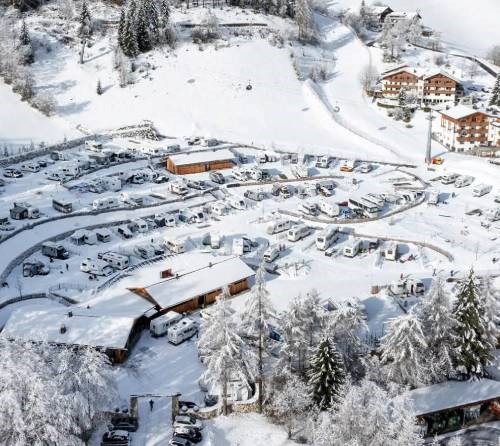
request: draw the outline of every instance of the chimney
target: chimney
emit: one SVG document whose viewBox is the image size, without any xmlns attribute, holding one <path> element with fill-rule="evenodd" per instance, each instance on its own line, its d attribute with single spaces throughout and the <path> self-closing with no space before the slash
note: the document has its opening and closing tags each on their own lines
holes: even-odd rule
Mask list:
<svg viewBox="0 0 500 446">
<path fill-rule="evenodd" d="M 66 333 L 67 329 L 65 325 L 63 324 L 61 324 L 60 329 L 60 333 L 62 334 Z"/>
</svg>

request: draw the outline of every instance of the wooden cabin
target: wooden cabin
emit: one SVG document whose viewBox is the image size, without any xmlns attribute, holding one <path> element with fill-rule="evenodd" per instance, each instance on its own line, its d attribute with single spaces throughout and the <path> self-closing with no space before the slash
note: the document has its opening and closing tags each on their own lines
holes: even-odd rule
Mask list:
<svg viewBox="0 0 500 446">
<path fill-rule="evenodd" d="M 219 170 L 232 168 L 235 164 L 235 155 L 229 149 L 221 149 L 219 150 L 211 150 L 196 152 L 189 152 L 171 156 L 167 158 L 166 167 L 169 172 L 178 175 L 182 175 L 206 172 L 213 170 Z"/>
</svg>

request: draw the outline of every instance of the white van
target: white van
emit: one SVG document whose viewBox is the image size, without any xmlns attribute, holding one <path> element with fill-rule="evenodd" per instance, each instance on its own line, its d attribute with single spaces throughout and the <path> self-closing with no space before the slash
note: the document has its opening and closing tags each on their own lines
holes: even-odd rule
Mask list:
<svg viewBox="0 0 500 446">
<path fill-rule="evenodd" d="M 299 204 L 297 209 L 305 215 L 314 216 L 318 215 L 319 211 L 318 206 L 314 203 L 303 202 Z"/>
<path fill-rule="evenodd" d="M 178 345 L 188 339 L 194 336 L 198 331 L 198 327 L 195 322 L 191 319 L 186 317 L 172 326 L 168 330 L 168 341 L 173 344 Z"/>
<path fill-rule="evenodd" d="M 425 291 L 425 286 L 423 282 L 419 280 L 415 279 L 411 279 L 413 280 L 409 280 L 406 284 L 406 289 L 407 293 L 414 295 L 423 294 Z"/>
<path fill-rule="evenodd" d="M 268 263 L 272 262 L 278 258 L 280 254 L 278 247 L 275 247 L 271 246 L 264 252 L 263 257 L 264 261 Z"/>
<path fill-rule="evenodd" d="M 101 255 L 101 259 L 111 266 L 116 269 L 122 270 L 126 269 L 129 265 L 129 260 L 128 256 L 123 255 L 113 252 L 107 252 Z"/>
<path fill-rule="evenodd" d="M 141 246 L 136 246 L 134 249 L 134 253 L 139 257 L 146 260 L 155 256 L 155 250 L 153 246 L 151 245 L 139 245 Z"/>
<path fill-rule="evenodd" d="M 487 194 L 491 192 L 492 188 L 492 185 L 482 184 L 478 184 L 480 185 L 476 185 L 473 189 L 472 194 L 474 197 L 480 197 Z"/>
<path fill-rule="evenodd" d="M 486 211 L 485 216 L 488 221 L 492 222 L 496 221 L 500 219 L 500 208 L 494 208 Z"/>
<path fill-rule="evenodd" d="M 173 182 L 171 183 L 170 184 L 170 191 L 175 194 L 180 195 L 186 195 L 188 192 L 187 186 L 180 182 Z"/>
<path fill-rule="evenodd" d="M 153 337 L 158 337 L 167 334 L 170 327 L 178 323 L 182 319 L 182 315 L 174 311 L 170 311 L 165 314 L 158 317 L 150 321 L 150 332 Z"/>
<path fill-rule="evenodd" d="M 103 182 L 107 190 L 111 191 L 116 192 L 120 191 L 122 189 L 122 185 L 121 181 L 118 177 L 114 176 L 109 176 L 111 177 L 107 177 L 103 178 Z"/>
<path fill-rule="evenodd" d="M 180 253 L 184 253 L 186 250 L 185 241 L 181 240 L 171 239 L 167 239 L 165 242 L 167 249 L 173 253 L 180 254 Z"/>
<path fill-rule="evenodd" d="M 218 216 L 222 216 L 226 215 L 227 211 L 227 208 L 225 204 L 221 202 L 216 202 L 211 205 L 211 212 L 217 215 Z"/>
<path fill-rule="evenodd" d="M 339 236 L 339 231 L 337 227 L 330 226 L 327 227 L 317 235 L 315 241 L 317 249 L 323 251 L 327 250 L 330 246 L 338 240 Z"/>
<path fill-rule="evenodd" d="M 449 174 L 448 174 L 442 177 L 441 178 L 441 183 L 444 185 L 453 184 L 459 178 L 459 174 L 453 173 Z"/>
<path fill-rule="evenodd" d="M 135 219 L 130 222 L 128 226 L 131 230 L 135 232 L 136 231 L 140 233 L 146 233 L 148 230 L 148 225 L 146 221 L 142 219 Z"/>
<path fill-rule="evenodd" d="M 464 176 L 460 176 L 455 182 L 455 187 L 458 188 L 464 187 L 468 186 L 473 183 L 474 179 L 474 177 L 465 175 Z"/>
<path fill-rule="evenodd" d="M 227 201 L 229 205 L 235 209 L 242 210 L 246 209 L 247 206 L 243 198 L 232 196 L 230 197 L 229 197 Z"/>
<path fill-rule="evenodd" d="M 346 257 L 354 257 L 360 252 L 362 244 L 362 241 L 359 239 L 352 239 L 344 246 L 343 251 L 343 255 Z"/>
<path fill-rule="evenodd" d="M 293 225 L 293 222 L 290 220 L 286 220 L 282 219 L 269 223 L 269 224 L 266 229 L 266 232 L 271 235 L 274 234 L 289 230 Z"/>
<path fill-rule="evenodd" d="M 108 197 L 104 198 L 99 198 L 94 200 L 92 204 L 93 209 L 96 210 L 101 210 L 114 208 L 119 206 L 120 202 L 119 201 L 116 197 Z"/>
<path fill-rule="evenodd" d="M 439 202 L 439 191 L 434 190 L 430 190 L 432 191 L 429 191 L 428 200 L 428 205 L 437 205 Z"/>
<path fill-rule="evenodd" d="M 321 200 L 318 205 L 320 212 L 321 212 L 332 218 L 339 216 L 340 212 L 340 209 L 338 205 L 330 203 L 325 200 Z"/>
<path fill-rule="evenodd" d="M 94 260 L 90 258 L 85 258 L 80 265 L 80 270 L 85 273 L 92 274 L 100 276 L 108 276 L 114 272 L 113 268 L 105 262 L 101 260 Z"/>
<path fill-rule="evenodd" d="M 303 224 L 302 224 L 295 226 L 288 230 L 287 237 L 288 240 L 294 242 L 298 241 L 306 237 L 311 234 L 311 228 Z"/>
<path fill-rule="evenodd" d="M 40 171 L 40 166 L 36 163 L 32 162 L 28 162 L 21 165 L 21 170 L 35 173 Z"/>
<path fill-rule="evenodd" d="M 384 256 L 386 260 L 396 261 L 398 256 L 398 244 L 394 242 L 390 242 L 387 246 L 384 251 Z"/>
<path fill-rule="evenodd" d="M 67 177 L 75 177 L 79 175 L 80 173 L 80 168 L 77 163 L 76 163 L 72 161 L 62 163 L 60 166 L 58 166 L 60 172 Z"/>
</svg>

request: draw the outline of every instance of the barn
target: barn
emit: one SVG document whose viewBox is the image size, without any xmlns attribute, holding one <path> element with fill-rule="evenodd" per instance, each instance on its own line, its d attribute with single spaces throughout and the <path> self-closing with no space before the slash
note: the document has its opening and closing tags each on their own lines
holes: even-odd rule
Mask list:
<svg viewBox="0 0 500 446">
<path fill-rule="evenodd" d="M 166 169 L 173 174 L 181 175 L 199 173 L 214 170 L 219 170 L 231 168 L 235 165 L 235 155 L 229 149 L 222 149 L 218 150 L 214 150 L 184 153 L 167 157 Z"/>
<path fill-rule="evenodd" d="M 224 257 L 220 259 L 207 260 L 202 264 L 193 264 L 192 269 L 176 272 L 174 268 L 165 270 L 167 278 L 150 285 L 127 288 L 129 291 L 139 296 L 155 306 L 161 315 L 172 310 L 180 313 L 193 311 L 215 302 L 216 298 L 221 292 L 222 288 L 227 287 L 231 295 L 235 295 L 249 288 L 248 279 L 254 276 L 254 271 L 238 257 Z"/>
<path fill-rule="evenodd" d="M 122 363 L 128 357 L 133 346 L 136 342 L 143 327 L 139 322 L 138 318 L 104 315 L 98 315 L 86 309 L 80 308 L 74 310 L 64 311 L 45 311 L 41 310 L 25 311 L 21 309 L 14 311 L 8 320 L 2 332 L 2 336 L 9 339 L 37 342 L 47 342 L 51 344 L 78 347 L 93 347 L 105 352 L 113 363 Z"/>
</svg>

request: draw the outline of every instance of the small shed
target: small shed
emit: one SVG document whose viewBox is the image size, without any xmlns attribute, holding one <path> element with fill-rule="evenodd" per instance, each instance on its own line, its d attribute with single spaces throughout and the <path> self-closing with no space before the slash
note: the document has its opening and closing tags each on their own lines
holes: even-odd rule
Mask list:
<svg viewBox="0 0 500 446">
<path fill-rule="evenodd" d="M 106 228 L 99 228 L 95 230 L 95 234 L 98 241 L 101 242 L 105 243 L 110 241 L 112 235 L 110 230 Z"/>
<path fill-rule="evenodd" d="M 87 244 L 92 245 L 96 243 L 97 239 L 96 235 L 94 232 L 87 230 L 83 229 L 75 231 L 70 237 L 70 240 L 76 245 L 80 245 Z"/>
<path fill-rule="evenodd" d="M 205 172 L 205 171 L 228 169 L 234 167 L 235 163 L 235 157 L 234 153 L 227 149 L 222 149 L 220 150 L 214 150 L 186 153 L 175 155 L 168 157 L 166 166 L 167 170 L 174 174 L 181 175 Z"/>
<path fill-rule="evenodd" d="M 27 207 L 16 204 L 11 210 L 10 208 L 10 215 L 12 219 L 17 220 L 21 220 L 29 218 L 29 212 Z"/>
</svg>

